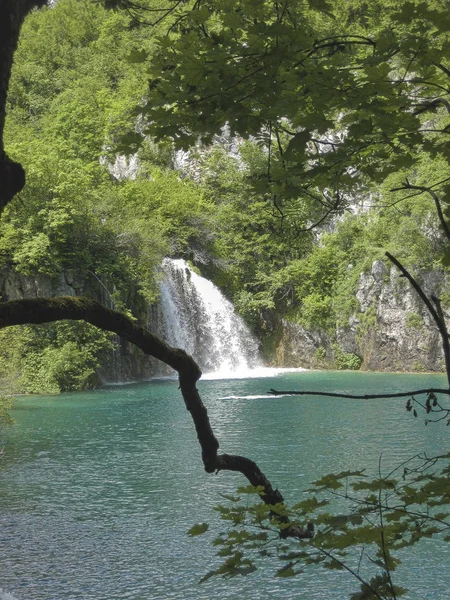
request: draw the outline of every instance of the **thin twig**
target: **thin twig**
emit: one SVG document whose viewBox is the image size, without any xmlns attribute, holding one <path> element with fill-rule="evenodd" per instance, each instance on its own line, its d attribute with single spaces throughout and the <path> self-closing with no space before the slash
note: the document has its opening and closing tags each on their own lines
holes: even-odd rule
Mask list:
<svg viewBox="0 0 450 600">
<path fill-rule="evenodd" d="M 360 575 L 343 562 L 324 549 L 319 546 L 318 551 L 324 554 L 332 560 L 337 562 L 340 566 L 346 570 L 351 574 L 364 586 L 373 594 L 373 596 L 379 600 L 384 600 L 376 591 L 376 590 L 371 587 L 368 582 L 364 581 Z"/>
<path fill-rule="evenodd" d="M 384 560 L 385 572 L 387 575 L 392 594 L 393 600 L 396 600 L 396 594 L 391 575 L 391 571 L 388 565 L 388 551 L 386 546 L 386 542 L 384 534 L 383 507 L 382 509 L 382 491 L 380 487 L 378 494 L 378 504 L 380 528 L 381 546 Z M 381 464 L 382 458 L 382 454 L 380 454 L 379 461 L 379 477 L 382 481 Z"/>
<path fill-rule="evenodd" d="M 402 274 L 410 283 L 425 304 L 430 314 L 438 327 L 441 338 L 445 361 L 447 378 L 450 388 L 450 348 L 449 335 L 446 324 L 444 319 L 440 317 L 439 313 L 435 308 L 420 286 L 405 267 L 394 257 L 387 251 L 386 255 L 393 264 L 400 270 Z"/>
<path fill-rule="evenodd" d="M 392 189 L 391 191 L 410 190 L 416 190 L 420 193 L 428 193 L 432 198 L 435 204 L 440 224 L 443 229 L 447 239 L 450 240 L 450 230 L 444 216 L 439 198 L 435 191 L 430 187 L 410 184 L 408 181 L 401 187 Z"/>
</svg>

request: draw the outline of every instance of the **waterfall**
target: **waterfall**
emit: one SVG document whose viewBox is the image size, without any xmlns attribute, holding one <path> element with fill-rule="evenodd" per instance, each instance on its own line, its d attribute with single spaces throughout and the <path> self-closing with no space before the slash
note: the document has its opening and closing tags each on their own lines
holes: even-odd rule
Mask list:
<svg viewBox="0 0 450 600">
<path fill-rule="evenodd" d="M 172 346 L 181 348 L 193 356 L 205 373 L 218 372 L 224 376 L 235 374 L 260 365 L 258 354 L 258 344 L 242 319 L 235 312 L 233 306 L 212 282 L 198 275 L 181 259 L 176 260 L 166 258 L 162 264 L 164 278 L 160 285 L 161 300 L 159 310 L 159 334 Z"/>
</svg>

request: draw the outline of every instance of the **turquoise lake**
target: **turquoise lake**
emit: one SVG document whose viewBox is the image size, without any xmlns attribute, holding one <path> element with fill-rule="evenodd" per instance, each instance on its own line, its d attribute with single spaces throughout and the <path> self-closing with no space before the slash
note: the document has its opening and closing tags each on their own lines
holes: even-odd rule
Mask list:
<svg viewBox="0 0 450 600">
<path fill-rule="evenodd" d="M 245 578 L 213 579 L 201 585 L 198 580 L 219 563 L 209 542 L 225 528 L 214 509 L 222 493 L 232 494 L 245 480 L 235 473 L 205 474 L 194 428 L 182 401 L 176 380 L 155 380 L 147 383 L 110 387 L 90 392 L 48 397 L 21 397 L 12 412 L 17 425 L 1 432 L 0 490 L 0 600 L 195 600 L 217 598 L 228 600 L 261 599 L 343 600 L 360 587 L 350 574 L 313 567 L 293 579 L 274 578 L 277 565 L 272 563 Z M 444 376 L 309 371 L 249 379 L 200 381 L 199 387 L 222 451 L 252 457 L 290 502 L 301 500 L 310 483 L 326 473 L 363 468 L 376 475 L 380 461 L 385 472 L 410 456 L 424 451 L 432 455 L 448 451 L 450 428 L 441 423 L 424 427 L 424 414 L 415 419 L 405 411 L 405 399 L 363 401 L 315 397 L 268 397 L 268 389 L 303 389 L 355 393 L 376 393 L 445 386 Z M 407 553 L 395 581 L 411 590 L 405 599 L 450 600 L 450 544 L 429 539 Z M 211 531 L 194 539 L 185 534 L 194 523 L 209 521 Z"/>
</svg>

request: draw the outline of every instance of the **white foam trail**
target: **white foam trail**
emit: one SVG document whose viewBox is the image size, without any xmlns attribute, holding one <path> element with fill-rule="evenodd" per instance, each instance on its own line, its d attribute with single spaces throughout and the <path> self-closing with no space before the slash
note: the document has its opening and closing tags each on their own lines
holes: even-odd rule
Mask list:
<svg viewBox="0 0 450 600">
<path fill-rule="evenodd" d="M 251 369 L 247 368 L 231 370 L 220 370 L 202 374 L 201 381 L 217 380 L 240 379 L 270 378 L 289 373 L 296 373 L 307 372 L 309 369 L 299 368 L 258 367 Z M 129 386 L 146 381 L 150 382 L 155 381 L 178 381 L 178 377 L 175 371 L 173 375 L 160 375 L 144 380 L 135 380 L 119 382 L 106 383 L 103 387 L 112 387 Z"/>
<path fill-rule="evenodd" d="M 219 398 L 219 400 L 229 400 L 233 399 L 242 400 L 250 400 L 263 399 L 278 398 L 282 398 L 287 396 L 289 395 L 275 395 L 265 394 L 263 395 L 247 395 L 243 396 L 233 395 L 222 397 Z"/>
</svg>

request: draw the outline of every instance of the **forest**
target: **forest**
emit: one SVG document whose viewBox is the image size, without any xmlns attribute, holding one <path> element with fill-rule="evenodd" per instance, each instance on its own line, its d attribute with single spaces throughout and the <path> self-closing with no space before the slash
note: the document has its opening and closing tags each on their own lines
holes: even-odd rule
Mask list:
<svg viewBox="0 0 450 600">
<path fill-rule="evenodd" d="M 376 278 L 400 305 L 415 286 L 423 296 L 404 308 L 400 341 L 416 348 L 407 361 L 392 361 L 384 370 L 437 371 L 450 375 L 450 350 L 445 315 L 450 306 L 449 266 L 450 116 L 450 15 L 445 2 L 338 1 L 200 0 L 59 0 L 49 3 L 20 0 L 15 7 L 7 0 L 0 10 L 17 19 L 20 38 L 7 47 L 14 59 L 11 73 L 0 72 L 7 110 L 2 112 L 0 256 L 0 378 L 3 424 L 12 394 L 64 392 L 91 389 L 103 383 L 98 375 L 119 346 L 118 336 L 177 370 L 184 402 L 193 419 L 206 472 L 240 471 L 250 483 L 216 510 L 233 528 L 214 541 L 224 564 L 203 577 L 245 575 L 255 570 L 247 550 L 261 547 L 262 557 L 271 530 L 276 532 L 277 555 L 283 562 L 276 576 L 291 578 L 301 562 L 349 572 L 361 587 L 352 600 L 397 598 L 408 592 L 393 581 L 397 551 L 448 530 L 448 455 L 417 457 L 420 465 L 370 479 L 362 471 L 347 470 L 320 478 L 309 498 L 290 508 L 256 464 L 242 456 L 222 454 L 196 387 L 201 371 L 190 356 L 153 336 L 142 316 L 160 300 L 161 264 L 165 257 L 180 258 L 219 287 L 258 338 L 265 364 L 349 370 L 377 368 L 375 334 L 386 317 L 373 293 L 364 301 L 364 284 Z M 429 388 L 397 395 L 407 399 L 406 410 L 449 422 L 449 412 L 439 395 L 450 390 Z M 286 327 L 318 338 L 306 364 L 281 347 Z M 362 544 L 376 548 L 367 561 L 381 572 L 363 578 L 345 560 L 349 551 Z M 346 514 L 329 515 L 321 493 L 342 494 L 351 507 Z M 188 532 L 194 537 L 208 531 L 208 523 L 199 523 Z M 249 493 L 261 500 L 254 505 L 242 501 Z M 287 540 L 313 547 L 286 548 Z"/>
<path fill-rule="evenodd" d="M 230 84 L 230 100 L 213 96 L 206 110 L 213 122 L 196 121 L 197 132 L 182 109 L 202 70 L 201 49 L 192 48 L 193 57 L 178 69 L 184 88 L 163 61 L 172 60 L 166 51 L 168 22 L 131 27 L 143 15 L 106 9 L 101 3 L 59 1 L 56 6 L 31 13 L 24 24 L 9 87 L 5 141 L 9 155 L 26 168 L 27 186 L 6 208 L 1 224 L 1 255 L 3 280 L 16 276 L 58 278 L 63 274 L 81 288 L 103 286 L 109 306 L 133 312 L 144 304 L 158 301 L 158 268 L 164 256 L 183 257 L 219 286 L 260 339 L 266 360 L 272 363 L 283 320 L 326 335 L 328 346 L 315 348 L 305 366 L 359 369 L 363 355 L 341 347 L 336 332 L 348 326 L 350 317 L 358 323 L 354 338 L 363 339 L 376 319 L 374 305 L 363 312 L 355 296 L 362 276 L 389 251 L 419 276 L 437 272 L 442 303 L 450 302 L 444 256 L 446 240 L 434 205 L 438 196 L 444 211 L 449 178 L 446 151 L 447 107 L 441 81 L 446 71 L 431 65 L 440 41 L 421 55 L 414 47 L 397 51 L 375 9 L 370 13 L 350 2 L 340 16 L 341 37 L 310 55 L 316 79 L 307 84 L 296 81 L 281 84 L 283 100 L 270 97 L 262 110 L 251 101 L 265 87 L 264 78 L 253 77 L 240 122 L 232 123 L 226 107 L 237 99 L 247 83 Z M 2 380 L 12 392 L 54 392 L 96 386 L 96 371 L 115 342 L 106 334 L 83 324 L 53 323 L 43 329 L 28 325 L 3 332 L 9 340 L 0 357 Z M 355 89 L 354 108 L 344 119 L 335 96 L 326 99 L 316 66 L 353 78 L 340 84 Z M 308 36 L 325 37 L 336 16 L 319 8 L 311 10 Z M 419 311 L 408 312 L 403 337 L 423 334 L 424 321 Z M 289 57 L 267 51 L 267 66 L 283 78 L 278 69 L 293 70 Z M 362 34 L 376 24 L 384 45 L 375 55 Z M 181 107 L 169 113 L 156 97 L 176 92 Z M 439 10 L 418 12 L 418 31 L 438 18 Z M 286 23 L 273 36 L 285 35 L 285 54 L 296 53 Z M 380 84 L 394 88 L 370 99 L 373 115 L 361 105 Z M 306 113 L 295 117 L 299 84 L 304 86 Z M 182 35 L 170 51 L 180 55 L 192 41 Z M 407 61 L 410 52 L 417 52 L 416 66 L 409 68 L 417 83 L 408 83 Z M 406 370 L 426 370 L 428 361 L 415 357 Z M 150 84 L 151 95 L 143 107 L 152 73 L 162 71 L 166 77 Z M 181 121 L 195 133 L 170 135 L 180 127 L 170 119 Z M 400 112 L 398 105 L 410 90 L 399 87 L 415 88 Z M 398 31 L 409 16 L 397 13 Z M 234 62 L 222 77 L 236 77 Z M 349 61 L 361 65 L 351 72 L 344 65 Z M 306 151 L 309 167 L 298 168 Z M 444 370 L 436 361 L 428 370 Z M 412 36 L 405 43 L 418 43 Z"/>
</svg>

